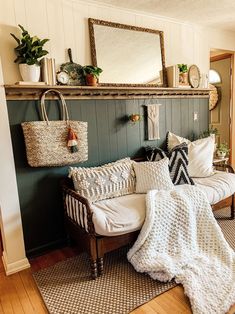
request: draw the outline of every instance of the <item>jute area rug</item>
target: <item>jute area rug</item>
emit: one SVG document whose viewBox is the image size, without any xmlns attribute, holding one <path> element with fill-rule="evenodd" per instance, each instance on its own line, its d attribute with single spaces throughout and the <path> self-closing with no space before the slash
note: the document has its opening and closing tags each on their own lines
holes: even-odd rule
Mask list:
<svg viewBox="0 0 235 314">
<path fill-rule="evenodd" d="M 33 274 L 35 280 L 50 314 L 125 314 L 130 312 L 139 306 L 149 301 L 158 295 L 176 286 L 175 282 L 163 283 L 152 280 L 149 276 L 142 274 L 136 272 L 126 259 L 126 255 L 128 248 L 124 248 L 108 254 L 104 257 L 104 265 L 105 273 L 94 281 L 90 279 L 90 270 L 88 257 L 84 254 L 68 259 L 53 266 L 39 271 Z M 217 220 L 220 225 L 229 244 L 235 249 L 235 220 Z M 216 213 L 216 217 L 223 217 L 228 216 L 229 212 L 227 209 Z"/>
</svg>

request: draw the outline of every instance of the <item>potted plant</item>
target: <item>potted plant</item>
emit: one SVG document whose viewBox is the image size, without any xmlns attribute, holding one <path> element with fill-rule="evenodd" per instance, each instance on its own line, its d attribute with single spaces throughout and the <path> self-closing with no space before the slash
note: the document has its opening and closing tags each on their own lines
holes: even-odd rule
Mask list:
<svg viewBox="0 0 235 314">
<path fill-rule="evenodd" d="M 49 39 L 45 39 L 41 40 L 36 36 L 31 37 L 29 33 L 25 30 L 23 26 L 18 25 L 22 32 L 21 37 L 17 38 L 12 32 L 11 35 L 16 41 L 18 45 L 15 50 L 17 57 L 14 61 L 15 63 L 19 63 L 19 69 L 22 77 L 24 81 L 38 82 L 40 77 L 40 66 L 39 59 L 49 53 L 42 48 Z"/>
<path fill-rule="evenodd" d="M 225 158 L 229 152 L 230 150 L 227 143 L 225 142 L 224 142 L 220 144 L 217 149 L 217 156 L 220 158 Z"/>
<path fill-rule="evenodd" d="M 186 85 L 188 84 L 188 68 L 187 64 L 178 64 L 179 72 L 179 83 Z"/>
<path fill-rule="evenodd" d="M 199 136 L 200 140 L 202 138 L 210 137 L 209 136 L 213 134 L 216 136 L 220 133 L 218 133 L 218 129 L 213 127 L 213 125 L 211 125 L 211 127 L 207 130 L 203 131 Z"/>
<path fill-rule="evenodd" d="M 104 71 L 100 68 L 95 66 L 89 65 L 83 67 L 83 72 L 86 79 L 86 84 L 89 86 L 97 86 L 98 80 L 99 75 Z"/>
<path fill-rule="evenodd" d="M 218 129 L 213 127 L 213 125 L 211 125 L 211 127 L 207 130 L 203 131 L 199 136 L 199 139 L 205 138 L 211 136 L 213 133 L 214 135 L 216 140 L 216 136 L 220 135 L 219 134 Z M 216 152 L 217 147 L 217 143 L 215 143 L 214 146 L 214 152 Z"/>
</svg>

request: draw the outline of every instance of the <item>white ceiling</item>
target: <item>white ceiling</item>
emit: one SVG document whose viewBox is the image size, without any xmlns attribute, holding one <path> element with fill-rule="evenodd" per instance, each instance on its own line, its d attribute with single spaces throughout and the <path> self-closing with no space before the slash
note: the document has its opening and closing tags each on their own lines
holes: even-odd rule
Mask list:
<svg viewBox="0 0 235 314">
<path fill-rule="evenodd" d="M 103 3 L 114 6 L 149 13 L 155 15 L 168 17 L 173 18 L 179 20 L 183 22 L 187 22 L 199 24 L 205 26 L 227 30 L 235 31 L 235 0 L 97 0 L 93 1 Z"/>
</svg>

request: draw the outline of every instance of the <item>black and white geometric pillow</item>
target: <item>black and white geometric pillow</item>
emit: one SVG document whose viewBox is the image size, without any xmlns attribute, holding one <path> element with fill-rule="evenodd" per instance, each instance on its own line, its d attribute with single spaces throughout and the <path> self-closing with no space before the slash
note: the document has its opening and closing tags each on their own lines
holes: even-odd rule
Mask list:
<svg viewBox="0 0 235 314">
<path fill-rule="evenodd" d="M 154 148 L 149 146 L 145 148 L 147 160 L 152 161 L 157 161 L 162 159 L 166 157 L 168 157 L 169 161 L 169 169 L 171 178 L 174 185 L 188 184 L 193 185 L 195 185 L 193 181 L 190 177 L 188 173 L 188 147 L 186 143 L 183 143 L 179 145 L 174 147 L 169 153 L 157 147 Z"/>
</svg>

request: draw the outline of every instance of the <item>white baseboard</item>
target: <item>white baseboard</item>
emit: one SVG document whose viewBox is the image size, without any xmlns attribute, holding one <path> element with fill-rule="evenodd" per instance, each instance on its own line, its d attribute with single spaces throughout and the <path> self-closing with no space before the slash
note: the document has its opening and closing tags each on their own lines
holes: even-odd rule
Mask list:
<svg viewBox="0 0 235 314">
<path fill-rule="evenodd" d="M 12 263 L 8 263 L 6 255 L 4 251 L 3 254 L 2 258 L 4 267 L 6 274 L 6 275 L 10 275 L 16 273 L 25 269 L 30 268 L 30 266 L 29 262 L 27 258 L 24 258 L 18 261 Z"/>
</svg>

